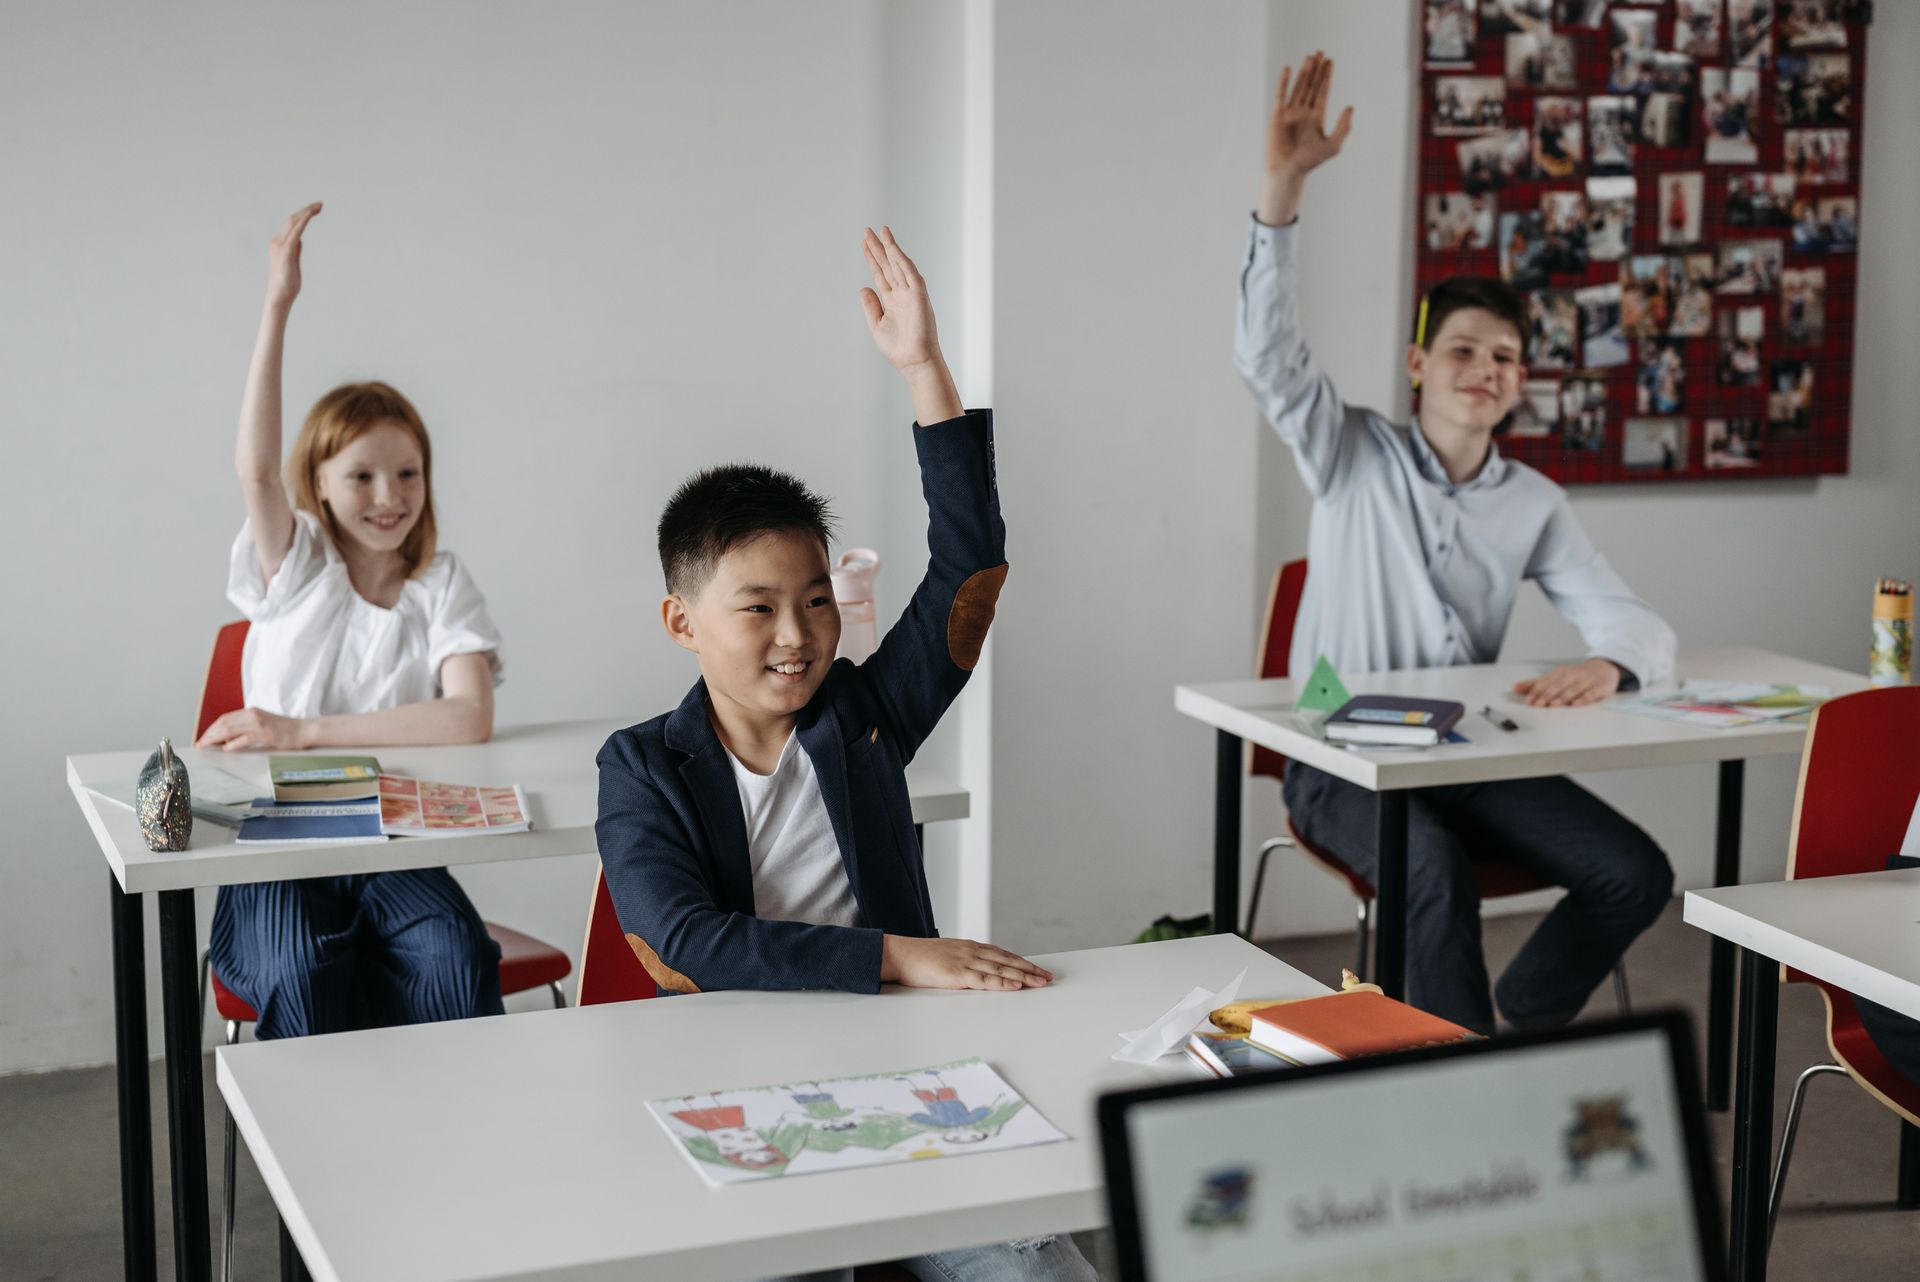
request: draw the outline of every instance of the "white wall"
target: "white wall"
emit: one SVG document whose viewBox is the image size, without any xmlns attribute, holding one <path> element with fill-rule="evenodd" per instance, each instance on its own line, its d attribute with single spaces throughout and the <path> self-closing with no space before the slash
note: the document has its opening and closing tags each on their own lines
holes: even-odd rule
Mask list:
<svg viewBox="0 0 1920 1282">
<path fill-rule="evenodd" d="M 905 392 L 871 349 L 858 308 L 860 226 L 889 219 L 928 272 L 948 326 L 959 327 L 957 177 L 957 6 L 900 11 L 872 0 L 794 5 L 766 3 L 336 5 L 310 10 L 234 4 L 3 5 L 0 48 L 0 403 L 9 474 L 0 659 L 7 831 L 0 871 L 0 1071 L 111 1057 L 106 869 L 65 788 L 61 756 L 188 736 L 212 631 L 235 612 L 223 599 L 225 554 L 242 515 L 230 462 L 237 406 L 264 283 L 265 244 L 289 211 L 318 196 L 329 206 L 311 228 L 285 375 L 290 433 L 316 395 L 341 380 L 381 375 L 412 395 L 434 433 L 443 542 L 466 558 L 507 638 L 500 721 L 654 714 L 675 704 L 696 671 L 658 632 L 652 524 L 669 489 L 695 467 L 744 456 L 796 470 L 835 498 L 847 541 L 884 548 L 883 608 L 898 609 L 924 561 Z M 483 911 L 575 950 L 594 863 L 585 857 L 461 873 Z"/>
<path fill-rule="evenodd" d="M 1203 911 L 1210 897 L 1212 732 L 1173 713 L 1171 688 L 1179 679 L 1240 671 L 1248 663 L 1256 437 L 1230 360 L 1234 285 L 1259 165 L 1265 12 L 1257 3 L 1213 3 L 1198 9 L 1133 1 L 1114 4 L 1023 3 L 998 6 L 994 46 L 996 111 L 994 361 L 1000 420 L 998 455 L 1012 566 L 995 629 L 993 891 L 996 941 L 1020 950 L 1123 943 L 1161 910 Z"/>
<path fill-rule="evenodd" d="M 1573 488 L 1573 505 L 1583 523 L 1625 578 L 1676 626 L 1684 649 L 1748 643 L 1863 672 L 1872 580 L 1879 575 L 1920 573 L 1920 438 L 1910 426 L 1920 387 L 1911 336 L 1920 332 L 1920 249 L 1907 229 L 1920 198 L 1920 174 L 1912 164 L 1911 121 L 1920 118 L 1920 85 L 1900 71 L 1920 57 L 1920 5 L 1880 4 L 1869 34 L 1863 137 L 1862 223 L 1850 473 L 1842 477 Z M 1302 305 L 1311 343 L 1350 400 L 1404 415 L 1409 407 L 1398 359 L 1410 327 L 1412 170 L 1417 111 L 1417 5 L 1358 5 L 1340 0 L 1271 0 L 1267 75 L 1320 47 L 1336 58 L 1333 104 L 1357 103 L 1353 133 L 1343 154 L 1312 179 L 1303 207 Z M 1668 850 L 1683 888 L 1711 881 L 1715 767 L 1593 775 L 1582 781 L 1641 823 Z M 1277 856 L 1262 909 L 1262 933 L 1309 933 L 1350 928 L 1352 907 L 1344 889 L 1300 860 Z M 1308 499 L 1287 455 L 1248 411 L 1249 430 L 1260 436 L 1260 574 L 1305 551 Z M 1749 880 L 1781 876 L 1797 762 L 1775 758 L 1747 766 L 1743 873 Z M 1503 652 L 1511 658 L 1578 654 L 1578 637 L 1531 589 L 1523 594 Z M 1249 789 L 1248 845 L 1279 829 L 1278 791 L 1259 784 Z"/>
</svg>

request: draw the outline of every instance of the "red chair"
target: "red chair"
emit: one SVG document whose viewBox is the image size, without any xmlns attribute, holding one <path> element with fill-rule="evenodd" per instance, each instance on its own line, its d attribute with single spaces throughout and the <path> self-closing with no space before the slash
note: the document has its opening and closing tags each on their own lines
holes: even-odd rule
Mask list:
<svg viewBox="0 0 1920 1282">
<path fill-rule="evenodd" d="M 500 983 L 503 997 L 543 987 L 550 990 L 556 1008 L 567 1005 L 560 981 L 572 971 L 566 954 L 528 935 L 488 921 L 488 934 L 501 946 Z M 242 682 L 242 656 L 250 622 L 243 620 L 223 625 L 217 632 L 206 675 L 195 732 L 196 742 L 219 716 L 245 706 Z M 222 983 L 203 952 L 201 959 L 202 1001 L 210 990 L 217 1013 L 225 1023 L 225 1042 L 230 1045 L 238 1039 L 242 1024 L 258 1020 L 257 1012 Z M 226 1113 L 224 1142 L 225 1186 L 222 1228 L 222 1279 L 231 1282 L 236 1142 L 231 1113 Z"/>
<path fill-rule="evenodd" d="M 1357 900 L 1356 975 L 1368 974 L 1368 946 L 1376 891 L 1372 884 L 1333 853 L 1303 838 L 1289 814 L 1287 835 L 1271 838 L 1260 847 L 1244 933 L 1252 940 L 1259 900 L 1269 857 L 1276 848 L 1296 848 L 1325 871 L 1342 881 Z M 1256 676 L 1263 678 L 1285 678 L 1289 672 L 1289 657 L 1297 614 L 1307 580 L 1308 561 L 1301 559 L 1285 563 L 1275 575 L 1263 630 Z M 1473 868 L 1482 901 L 1547 889 L 1551 885 L 1510 864 L 1494 859 L 1473 859 Z M 1288 758 L 1255 744 L 1251 749 L 1250 774 L 1283 783 Z M 1614 969 L 1616 996 L 1621 1013 L 1630 1013 L 1630 1000 L 1623 962 Z"/>
<path fill-rule="evenodd" d="M 651 998 L 659 994 L 656 983 L 640 962 L 619 923 L 601 870 L 597 869 L 576 987 L 576 1003 L 581 1006 Z"/>
<path fill-rule="evenodd" d="M 1787 880 L 1882 871 L 1888 854 L 1898 850 L 1920 791 L 1920 771 L 1913 754 L 1914 727 L 1920 724 L 1920 686 L 1867 691 L 1834 699 L 1814 711 L 1805 745 L 1791 831 Z M 1777 1214 L 1807 1087 L 1815 1076 L 1844 1073 L 1901 1119 L 1902 1207 L 1916 1204 L 1908 1176 L 1920 1159 L 1920 1087 L 1887 1063 L 1863 1027 L 1851 993 L 1794 969 L 1781 967 L 1782 983 L 1811 983 L 1820 990 L 1827 1011 L 1827 1039 L 1834 1063 L 1814 1065 L 1799 1075 L 1793 1090 L 1769 1195 L 1769 1241 Z"/>
</svg>

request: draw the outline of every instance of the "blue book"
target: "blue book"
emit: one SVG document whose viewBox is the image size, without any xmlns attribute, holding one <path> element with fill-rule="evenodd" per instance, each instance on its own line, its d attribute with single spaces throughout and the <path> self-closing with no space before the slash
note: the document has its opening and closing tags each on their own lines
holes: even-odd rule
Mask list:
<svg viewBox="0 0 1920 1282">
<path fill-rule="evenodd" d="M 378 799 L 359 802 L 277 802 L 270 798 L 258 798 L 242 821 L 236 839 L 240 843 L 273 843 L 306 842 L 333 844 L 359 844 L 385 841 Z"/>
</svg>

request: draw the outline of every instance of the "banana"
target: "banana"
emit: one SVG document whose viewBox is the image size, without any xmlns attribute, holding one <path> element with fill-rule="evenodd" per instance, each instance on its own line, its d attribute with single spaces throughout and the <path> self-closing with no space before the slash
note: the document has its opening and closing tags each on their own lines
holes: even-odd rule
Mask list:
<svg viewBox="0 0 1920 1282">
<path fill-rule="evenodd" d="M 1231 1035 L 1247 1035 L 1251 1026 L 1250 1016 L 1253 1011 L 1271 1006 L 1285 1004 L 1303 999 L 1260 998 L 1239 1000 L 1210 1012 L 1210 1021 L 1218 1029 Z M 1358 991 L 1378 993 L 1382 991 L 1378 986 L 1360 981 L 1352 971 L 1343 969 L 1341 993 Z"/>
</svg>

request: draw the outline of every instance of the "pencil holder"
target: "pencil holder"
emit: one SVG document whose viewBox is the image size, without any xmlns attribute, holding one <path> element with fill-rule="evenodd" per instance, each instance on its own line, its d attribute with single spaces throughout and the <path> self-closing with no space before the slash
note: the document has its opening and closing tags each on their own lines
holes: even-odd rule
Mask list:
<svg viewBox="0 0 1920 1282">
<path fill-rule="evenodd" d="M 1869 674 L 1870 684 L 1875 687 L 1904 686 L 1911 682 L 1913 618 L 1913 597 L 1911 592 L 1895 592 L 1880 590 L 1874 596 Z"/>
<path fill-rule="evenodd" d="M 192 827 L 189 781 L 185 766 L 174 753 L 169 738 L 162 738 L 156 751 L 150 755 L 140 771 L 136 786 L 136 811 L 144 839 L 150 851 L 182 852 L 188 848 Z"/>
</svg>

